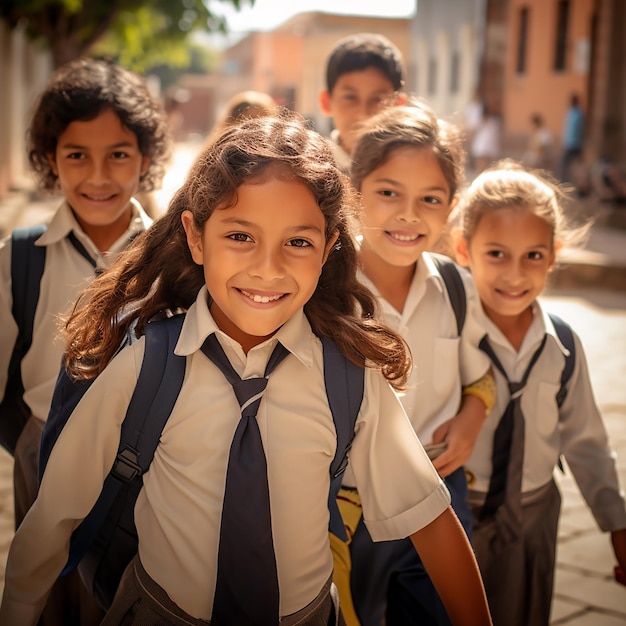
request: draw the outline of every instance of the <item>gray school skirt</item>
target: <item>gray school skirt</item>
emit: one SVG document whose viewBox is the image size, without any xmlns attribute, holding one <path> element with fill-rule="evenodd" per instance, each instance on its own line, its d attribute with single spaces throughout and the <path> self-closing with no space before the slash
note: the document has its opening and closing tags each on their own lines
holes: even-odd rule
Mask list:
<svg viewBox="0 0 626 626">
<path fill-rule="evenodd" d="M 147 574 L 137 555 L 126 569 L 112 604 L 100 626 L 144 626 L 161 624 L 170 624 L 174 626 L 201 625 L 209 625 L 210 621 L 193 618 L 180 609 L 168 596 L 165 591 Z M 303 609 L 280 620 L 280 626 L 345 626 L 345 622 L 339 609 L 338 593 L 330 578 L 315 599 Z"/>
</svg>

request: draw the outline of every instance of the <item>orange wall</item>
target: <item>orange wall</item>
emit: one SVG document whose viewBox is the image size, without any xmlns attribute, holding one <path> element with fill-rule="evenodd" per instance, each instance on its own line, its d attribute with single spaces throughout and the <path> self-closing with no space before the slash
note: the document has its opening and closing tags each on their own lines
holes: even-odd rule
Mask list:
<svg viewBox="0 0 626 626">
<path fill-rule="evenodd" d="M 575 67 L 575 57 L 585 45 L 591 54 L 591 28 L 593 9 L 593 0 L 571 0 L 568 36 L 566 70 L 560 73 L 553 70 L 557 13 L 557 0 L 510 0 L 508 27 L 508 53 L 506 65 L 504 104 L 503 110 L 507 132 L 511 135 L 529 134 L 530 130 L 529 116 L 536 111 L 543 115 L 547 125 L 559 141 L 561 134 L 562 121 L 572 93 L 578 93 L 586 110 L 586 97 L 589 74 L 578 71 Z M 521 7 L 529 7 L 529 17 L 526 70 L 524 76 L 516 73 L 519 16 Z"/>
</svg>

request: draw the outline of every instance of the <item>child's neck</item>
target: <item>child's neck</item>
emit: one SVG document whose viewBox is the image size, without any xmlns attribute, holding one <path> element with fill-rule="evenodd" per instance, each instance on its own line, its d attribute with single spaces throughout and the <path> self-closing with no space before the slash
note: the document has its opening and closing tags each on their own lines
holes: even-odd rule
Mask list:
<svg viewBox="0 0 626 626">
<path fill-rule="evenodd" d="M 404 307 L 416 268 L 416 264 L 401 267 L 388 264 L 376 255 L 363 248 L 360 252 L 360 266 L 366 277 L 375 285 L 381 296 L 395 308 L 398 312 L 402 312 Z"/>
<path fill-rule="evenodd" d="M 509 316 L 505 315 L 500 315 L 487 307 L 483 307 L 488 318 L 494 323 L 507 339 L 515 350 L 519 352 L 524 339 L 533 321 L 534 317 L 533 308 L 529 307 L 518 315 Z"/>
</svg>

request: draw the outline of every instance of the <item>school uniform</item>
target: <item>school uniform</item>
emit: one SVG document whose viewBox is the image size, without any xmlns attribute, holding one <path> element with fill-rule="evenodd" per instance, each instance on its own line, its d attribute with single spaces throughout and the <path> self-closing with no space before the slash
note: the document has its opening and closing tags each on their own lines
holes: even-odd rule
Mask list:
<svg viewBox="0 0 626 626">
<path fill-rule="evenodd" d="M 375 293 L 383 320 L 404 338 L 412 351 L 414 363 L 406 388 L 399 396 L 416 433 L 423 444 L 429 443 L 436 428 L 456 415 L 460 409 L 462 387 L 480 379 L 489 369 L 489 359 L 468 339 L 478 333 L 477 309 L 478 299 L 470 284 L 466 289 L 467 313 L 462 334 L 459 338 L 456 319 L 445 284 L 430 255 L 423 252 L 411 283 L 405 304 L 401 312 L 384 299 L 373 283 L 361 272 L 358 279 Z M 386 578 L 391 575 L 388 594 L 395 599 L 387 607 L 393 612 L 387 620 L 400 619 L 394 611 L 402 611 L 402 623 L 449 623 L 445 610 L 410 541 L 404 541 L 395 546 L 373 544 L 364 526 L 360 524 L 352 541 L 352 588 L 362 626 L 380 624 L 383 616 L 380 612 L 385 605 Z M 452 498 L 452 505 L 467 533 L 471 537 L 471 515 L 466 500 L 466 481 L 462 467 L 445 479 Z M 373 575 L 372 566 L 380 559 L 387 559 L 377 576 Z M 349 467 L 344 482 L 344 486 L 354 486 Z"/>
<path fill-rule="evenodd" d="M 99 269 L 104 269 L 110 266 L 121 251 L 128 247 L 131 240 L 150 225 L 152 221 L 137 202 L 133 200 L 131 221 L 127 230 L 106 254 L 102 254 L 81 228 L 67 203 L 63 202 L 51 219 L 45 232 L 35 244 L 46 248 L 45 267 L 40 286 L 40 294 L 34 320 L 32 345 L 22 362 L 22 377 L 25 389 L 24 400 L 35 417 L 42 422 L 46 421 L 64 347 L 63 341 L 55 338 L 59 333 L 59 315 L 68 312 L 77 296 L 94 278 L 94 268 L 73 246 L 66 236 L 72 231 L 96 262 Z M 0 347 L 0 398 L 4 394 L 12 348 L 18 335 L 17 325 L 12 315 L 11 276 L 11 237 L 0 242 Z"/>
<path fill-rule="evenodd" d="M 521 537 L 509 545 L 496 547 L 494 520 L 479 520 L 491 476 L 494 432 L 510 398 L 507 382 L 502 374 L 494 368 L 497 390 L 496 403 L 481 431 L 471 457 L 465 466 L 472 474 L 469 497 L 475 517 L 473 543 L 482 573 L 495 626 L 519 626 L 548 624 L 552 593 L 560 495 L 552 474 L 562 454 L 601 530 L 608 531 L 626 528 L 626 508 L 615 467 L 615 454 L 611 449 L 602 419 L 594 399 L 585 356 L 579 337 L 575 333 L 575 365 L 568 387 L 567 397 L 559 410 L 556 399 L 567 350 L 559 340 L 551 320 L 537 301 L 534 305 L 534 318 L 519 350 L 515 350 L 500 330 L 483 313 L 483 324 L 491 346 L 511 381 L 520 381 L 533 355 L 546 335 L 546 343 L 530 374 L 521 397 L 521 405 L 525 425 L 522 482 L 523 527 Z"/>
<path fill-rule="evenodd" d="M 348 174 L 352 164 L 352 159 L 350 154 L 345 149 L 341 143 L 340 135 L 338 129 L 333 129 L 331 132 L 329 137 L 335 160 L 338 166 L 344 173 Z"/>
<path fill-rule="evenodd" d="M 16 444 L 14 471 L 15 519 L 17 528 L 35 499 L 38 487 L 38 463 L 40 438 L 48 413 L 65 345 L 60 337 L 60 316 L 69 312 L 76 298 L 95 276 L 94 267 L 76 249 L 67 237 L 72 232 L 95 262 L 98 270 L 105 270 L 139 233 L 143 232 L 152 222 L 137 202 L 132 200 L 132 217 L 128 228 L 105 255 L 101 253 L 80 226 L 68 204 L 64 201 L 52 217 L 45 231 L 34 244 L 46 248 L 45 265 L 40 284 L 40 293 L 34 317 L 32 343 L 21 364 L 22 379 L 25 391 L 23 398 L 31 414 Z M 0 397 L 4 396 L 12 348 L 18 335 L 18 328 L 12 313 L 11 270 L 11 241 L 10 236 L 0 243 L 0 353 Z M 57 623 L 51 616 L 60 612 L 60 623 L 67 623 L 66 596 L 59 590 L 58 610 L 51 608 L 45 625 Z M 60 580 L 56 589 L 73 584 Z M 90 605 L 92 600 L 86 599 L 82 605 Z M 87 624 L 85 616 L 80 621 Z"/>
<path fill-rule="evenodd" d="M 241 346 L 218 329 L 209 311 L 205 287 L 187 314 L 175 352 L 188 358 L 183 387 L 162 435 L 134 511 L 139 540 L 138 556 L 146 574 L 186 613 L 196 619 L 211 619 L 222 504 L 230 444 L 241 413 L 230 383 L 200 349 L 208 335 L 215 333 L 233 367 L 242 378 L 261 376 L 277 340 L 291 352 L 270 376 L 257 416 L 267 461 L 271 516 L 280 592 L 280 617 L 296 613 L 317 597 L 331 575 L 333 566 L 328 537 L 329 466 L 336 450 L 336 436 L 324 385 L 322 347 L 301 309 L 274 336 L 244 354 Z M 144 344 L 142 339 L 119 353 L 84 395 L 52 450 L 38 497 L 16 535 L 10 551 L 0 622 L 8 624 L 32 624 L 45 591 L 66 563 L 68 535 L 91 508 L 116 455 L 121 425 L 134 389 L 142 361 Z M 449 505 L 449 493 L 429 461 L 395 393 L 379 371 L 368 369 L 365 374 L 365 390 L 349 459 L 362 497 L 365 520 L 375 541 L 406 537 L 436 519 Z"/>
</svg>

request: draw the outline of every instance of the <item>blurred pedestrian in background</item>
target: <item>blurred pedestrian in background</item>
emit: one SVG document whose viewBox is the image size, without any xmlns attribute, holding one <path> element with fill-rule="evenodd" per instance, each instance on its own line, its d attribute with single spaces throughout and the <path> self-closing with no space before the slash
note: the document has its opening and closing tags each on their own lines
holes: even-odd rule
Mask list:
<svg viewBox="0 0 626 626">
<path fill-rule="evenodd" d="M 572 165 L 576 162 L 582 162 L 584 136 L 585 116 L 577 94 L 572 94 L 569 106 L 566 112 L 563 123 L 562 136 L 562 152 L 559 175 L 560 181 L 572 181 Z"/>
</svg>

